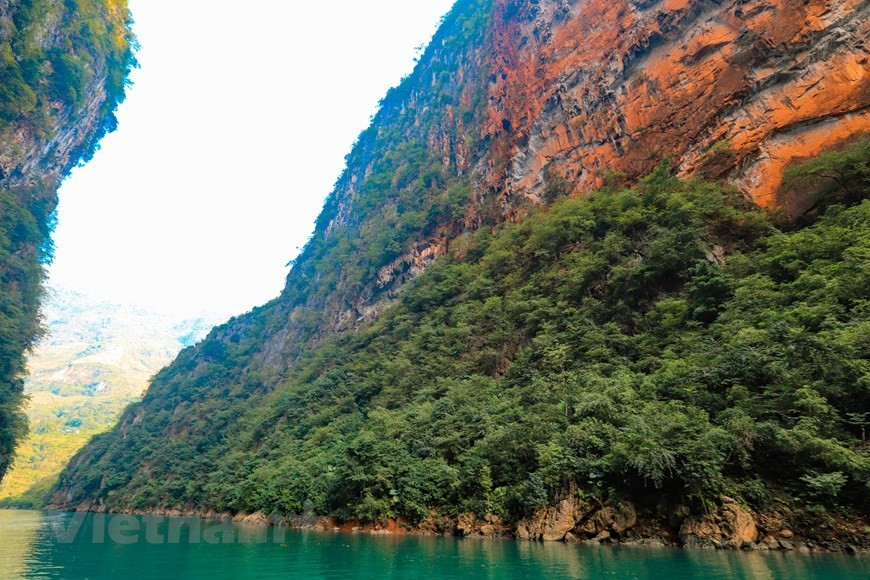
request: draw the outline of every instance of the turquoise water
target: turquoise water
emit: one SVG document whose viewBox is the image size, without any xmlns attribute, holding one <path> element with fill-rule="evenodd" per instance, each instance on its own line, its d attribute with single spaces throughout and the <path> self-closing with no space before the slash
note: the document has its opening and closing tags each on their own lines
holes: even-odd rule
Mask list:
<svg viewBox="0 0 870 580">
<path fill-rule="evenodd" d="M 831 578 L 855 579 L 870 577 L 870 558 L 829 555 L 695 551 L 626 547 L 585 547 L 555 543 L 534 543 L 506 540 L 483 540 L 406 536 L 380 536 L 250 528 L 190 518 L 131 517 L 33 512 L 0 511 L 0 578 L 87 578 L 91 579 L 184 578 L 377 578 L 422 580 L 448 578 L 658 578 L 673 580 L 681 578 Z"/>
</svg>

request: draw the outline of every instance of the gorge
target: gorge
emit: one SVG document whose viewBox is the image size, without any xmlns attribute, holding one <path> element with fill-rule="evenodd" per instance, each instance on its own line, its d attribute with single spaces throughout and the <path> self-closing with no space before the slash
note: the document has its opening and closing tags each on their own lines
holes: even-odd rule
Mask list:
<svg viewBox="0 0 870 580">
<path fill-rule="evenodd" d="M 361 134 L 280 297 L 217 328 L 155 376 L 143 400 L 127 408 L 114 430 L 94 438 L 67 466 L 50 498 L 54 509 L 149 514 L 226 515 L 247 523 L 594 543 L 624 542 L 737 549 L 862 551 L 869 547 L 870 458 L 864 430 L 870 417 L 868 358 L 870 87 L 870 2 L 855 0 L 457 0 L 411 75 L 386 95 L 369 128 Z M 63 157 L 52 165 L 16 164 L 58 178 L 75 158 Z M 129 65 L 129 35 L 125 39 L 120 70 Z"/>
</svg>

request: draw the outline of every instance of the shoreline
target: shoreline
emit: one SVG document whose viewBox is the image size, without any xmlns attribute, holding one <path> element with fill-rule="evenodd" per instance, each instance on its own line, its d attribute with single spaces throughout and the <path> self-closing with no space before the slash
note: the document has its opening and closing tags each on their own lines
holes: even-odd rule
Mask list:
<svg viewBox="0 0 870 580">
<path fill-rule="evenodd" d="M 113 512 L 95 505 L 73 509 L 50 505 L 38 511 L 186 518 L 192 517 L 207 521 L 231 522 L 240 526 L 254 528 L 283 528 L 302 531 L 389 536 L 433 536 L 474 539 L 497 539 L 543 543 L 553 542 L 583 546 L 605 545 L 630 546 L 695 550 L 717 550 L 751 552 L 764 551 L 807 554 L 837 554 L 864 557 L 870 555 L 870 534 L 865 527 L 864 537 L 838 538 L 843 534 L 855 531 L 836 528 L 831 533 L 838 537 L 833 539 L 807 534 L 806 530 L 783 528 L 775 532 L 768 529 L 772 516 L 757 516 L 766 523 L 759 530 L 751 513 L 740 510 L 736 503 L 725 503 L 725 511 L 735 515 L 735 520 L 742 520 L 743 528 L 726 534 L 713 522 L 690 516 L 683 521 L 679 529 L 660 519 L 637 515 L 629 501 L 631 513 L 620 515 L 614 507 L 607 507 L 597 510 L 581 524 L 575 524 L 563 532 L 567 524 L 552 527 L 553 515 L 557 518 L 566 508 L 565 501 L 555 508 L 544 508 L 533 518 L 510 524 L 491 514 L 483 518 L 468 514 L 457 516 L 434 516 L 416 525 L 402 519 L 389 519 L 382 523 L 342 522 L 330 517 L 307 515 L 268 515 L 262 512 L 220 512 L 213 510 L 148 509 Z M 550 521 L 541 520 L 540 513 L 550 515 Z M 623 512 L 630 511 L 622 504 Z"/>
</svg>

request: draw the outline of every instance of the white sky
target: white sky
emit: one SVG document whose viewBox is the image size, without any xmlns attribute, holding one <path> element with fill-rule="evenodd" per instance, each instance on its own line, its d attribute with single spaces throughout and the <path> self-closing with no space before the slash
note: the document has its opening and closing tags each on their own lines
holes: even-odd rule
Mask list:
<svg viewBox="0 0 870 580">
<path fill-rule="evenodd" d="M 118 303 L 139 304 L 184 317 L 205 310 L 225 315 L 238 314 L 279 295 L 289 263 L 307 239 L 324 200 L 343 167 L 344 157 L 389 87 L 412 70 L 416 47 L 428 41 L 454 0 L 130 0 L 142 49 L 128 98 L 119 111 L 120 130 L 106 138 L 91 164 L 76 170 L 61 188 L 55 260 L 50 273 L 50 283 Z"/>
</svg>

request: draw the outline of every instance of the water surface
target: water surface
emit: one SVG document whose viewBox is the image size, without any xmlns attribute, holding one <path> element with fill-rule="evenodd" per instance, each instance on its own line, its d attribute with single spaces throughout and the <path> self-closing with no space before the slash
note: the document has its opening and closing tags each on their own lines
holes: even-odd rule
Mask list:
<svg viewBox="0 0 870 580">
<path fill-rule="evenodd" d="M 552 543 L 408 536 L 380 536 L 241 527 L 231 524 L 188 518 L 113 516 L 0 510 L 0 577 L 124 579 L 151 578 L 236 579 L 335 578 L 441 579 L 454 578 L 632 578 L 676 580 L 682 578 L 790 578 L 858 579 L 870 577 L 870 558 L 846 556 L 769 553 L 747 553 L 612 546 L 591 547 Z"/>
</svg>

